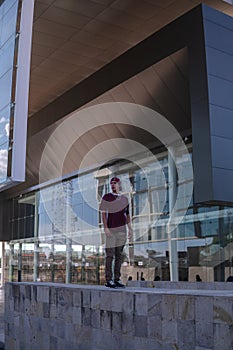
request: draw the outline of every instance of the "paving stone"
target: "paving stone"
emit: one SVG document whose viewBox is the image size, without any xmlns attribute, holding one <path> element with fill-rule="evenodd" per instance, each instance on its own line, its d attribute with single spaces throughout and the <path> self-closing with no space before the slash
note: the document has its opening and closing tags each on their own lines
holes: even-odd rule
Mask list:
<svg viewBox="0 0 233 350">
<path fill-rule="evenodd" d="M 72 314 L 72 323 L 79 325 L 83 324 L 82 323 L 82 311 L 81 307 L 73 307 Z"/>
<path fill-rule="evenodd" d="M 96 309 L 91 309 L 91 325 L 94 329 L 95 328 L 99 329 L 100 327 L 100 310 Z"/>
<path fill-rule="evenodd" d="M 216 297 L 213 302 L 213 322 L 216 323 L 229 324 L 229 325 L 233 324 L 232 304 L 232 301 L 226 298 L 222 298 Z"/>
<path fill-rule="evenodd" d="M 86 307 L 82 307 L 81 309 L 82 319 L 82 324 L 84 327 L 87 326 L 89 326 L 87 327 L 91 326 L 91 309 Z"/>
<path fill-rule="evenodd" d="M 178 343 L 178 331 L 177 322 L 173 320 L 167 321 L 168 320 L 163 320 L 162 323 L 162 340 L 167 342 L 174 343 Z"/>
<path fill-rule="evenodd" d="M 189 296 L 178 296 L 178 318 L 182 320 L 194 320 L 195 318 L 195 297 Z"/>
<path fill-rule="evenodd" d="M 207 322 L 203 322 L 197 321 L 196 324 L 196 342 L 197 346 L 199 346 L 213 348 L 213 323 Z"/>
<path fill-rule="evenodd" d="M 114 292 L 114 294 L 112 294 L 111 302 L 112 306 L 111 311 L 117 312 L 121 312 L 122 310 L 122 294 L 119 290 L 119 292 Z"/>
<path fill-rule="evenodd" d="M 162 338 L 162 323 L 161 316 L 148 316 L 147 322 L 148 332 L 148 337 L 150 338 L 154 338 L 161 342 Z"/>
<path fill-rule="evenodd" d="M 122 314 L 122 330 L 123 334 L 130 336 L 134 335 L 135 334 L 134 330 L 135 326 L 133 320 L 133 314 L 123 313 Z"/>
<path fill-rule="evenodd" d="M 101 292 L 99 291 L 92 290 L 91 293 L 91 308 L 94 309 L 100 309 L 101 299 Z"/>
<path fill-rule="evenodd" d="M 178 330 L 178 346 L 179 350 L 195 350 L 195 338 L 196 334 L 195 325 L 195 321 L 193 320 L 185 321 L 187 320 L 178 320 L 177 324 Z"/>
<path fill-rule="evenodd" d="M 121 332 L 122 330 L 122 313 L 120 312 L 112 312 L 112 330 L 116 332 Z"/>
<path fill-rule="evenodd" d="M 163 320 L 171 321 L 172 320 L 176 320 L 178 317 L 178 299 L 176 295 L 163 295 L 162 300 L 162 306 L 161 304 L 162 312 L 162 316 Z"/>
<path fill-rule="evenodd" d="M 148 313 L 148 296 L 149 295 L 145 294 L 136 293 L 135 298 L 135 314 L 140 315 L 147 315 Z"/>
<path fill-rule="evenodd" d="M 155 315 L 160 316 L 162 315 L 161 302 L 162 304 L 162 295 L 153 294 L 149 294 L 147 295 L 148 305 L 148 311 L 147 311 L 149 316 Z"/>
<path fill-rule="evenodd" d="M 85 307 L 90 308 L 91 306 L 91 291 L 89 290 L 83 290 L 82 293 L 82 307 Z"/>
<path fill-rule="evenodd" d="M 213 339 L 214 346 L 214 350 L 219 350 L 217 349 L 226 350 L 233 349 L 233 324 L 229 325 L 225 324 L 214 324 L 214 341 Z"/>
<path fill-rule="evenodd" d="M 101 292 L 101 299 L 100 306 L 101 310 L 110 311 L 112 310 L 112 296 L 114 292 L 113 290 L 106 290 Z"/>
<path fill-rule="evenodd" d="M 112 313 L 110 311 L 102 310 L 100 312 L 100 322 L 101 328 L 108 330 L 111 330 L 112 328 Z"/>
<path fill-rule="evenodd" d="M 37 301 L 41 302 L 45 302 L 49 303 L 49 300 L 50 288 L 45 286 L 41 286 L 37 288 Z"/>
<path fill-rule="evenodd" d="M 82 305 L 82 291 L 79 289 L 75 289 L 77 290 L 73 290 L 73 305 L 79 307 L 83 306 Z"/>
<path fill-rule="evenodd" d="M 141 337 L 146 338 L 148 335 L 147 320 L 147 316 L 139 315 L 134 315 L 134 333 L 135 337 Z"/>
<path fill-rule="evenodd" d="M 195 310 L 196 320 L 202 322 L 213 322 L 213 298 L 211 298 L 199 296 L 195 298 Z"/>
<path fill-rule="evenodd" d="M 132 314 L 134 313 L 134 305 L 135 295 L 132 293 L 123 293 L 122 298 L 122 309 L 123 313 Z"/>
</svg>

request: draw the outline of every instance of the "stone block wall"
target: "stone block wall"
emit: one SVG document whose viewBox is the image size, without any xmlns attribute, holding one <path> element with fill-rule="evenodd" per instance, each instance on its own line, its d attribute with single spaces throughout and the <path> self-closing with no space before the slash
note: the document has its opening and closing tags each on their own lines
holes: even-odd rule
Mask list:
<svg viewBox="0 0 233 350">
<path fill-rule="evenodd" d="M 176 282 L 166 281 L 150 281 L 146 280 L 146 281 L 137 280 L 133 281 L 133 280 L 127 282 L 128 287 L 147 288 L 171 289 L 178 289 L 205 290 L 225 290 L 232 291 L 233 294 L 233 283 L 225 282 L 184 282 L 180 281 Z"/>
<path fill-rule="evenodd" d="M 58 284 L 27 283 L 7 283 L 5 289 L 5 350 L 65 350 L 93 350 L 118 349 L 125 350 L 148 350 L 231 350 L 233 343 L 233 293 L 229 290 L 192 290 L 148 288 L 129 288 L 112 290 L 101 286 L 68 285 Z"/>
</svg>

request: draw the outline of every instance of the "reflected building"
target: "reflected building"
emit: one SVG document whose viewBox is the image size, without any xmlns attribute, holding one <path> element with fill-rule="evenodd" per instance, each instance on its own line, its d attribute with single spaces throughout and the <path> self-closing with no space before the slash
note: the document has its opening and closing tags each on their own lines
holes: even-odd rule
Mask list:
<svg viewBox="0 0 233 350">
<path fill-rule="evenodd" d="M 187 0 L 184 11 L 173 1 L 142 1 L 133 7 L 130 1 L 124 0 L 116 2 L 88 1 L 84 3 L 60 1 L 34 1 L 34 12 L 27 1 L 0 0 L 1 39 L 0 72 L 0 85 L 4 93 L 0 98 L 0 200 L 0 237 L 4 244 L 3 268 L 5 281 L 35 281 L 65 283 L 104 284 L 105 237 L 99 207 L 102 196 L 110 190 L 109 181 L 114 175 L 121 178 L 121 191 L 129 200 L 134 236 L 125 246 L 122 265 L 122 278 L 125 283 L 129 278 L 152 280 L 159 275 L 161 280 L 184 281 L 195 281 L 197 274 L 204 281 L 225 281 L 233 272 L 233 169 L 231 152 L 233 123 L 231 118 L 233 107 L 230 92 L 233 86 L 233 54 L 231 45 L 233 36 L 233 8 L 229 1 L 201 1 L 198 6 Z M 17 76 L 20 36 L 19 24 L 26 25 L 21 14 L 30 10 L 32 43 L 28 37 L 25 45 L 31 52 L 30 76 L 28 80 L 30 96 L 26 88 L 23 97 L 28 103 L 28 109 L 23 109 L 28 123 L 20 124 L 16 108 L 21 76 Z M 13 135 L 19 135 L 28 145 L 20 150 L 20 167 Z M 8 36 L 4 38 L 7 18 L 11 18 Z"/>
</svg>

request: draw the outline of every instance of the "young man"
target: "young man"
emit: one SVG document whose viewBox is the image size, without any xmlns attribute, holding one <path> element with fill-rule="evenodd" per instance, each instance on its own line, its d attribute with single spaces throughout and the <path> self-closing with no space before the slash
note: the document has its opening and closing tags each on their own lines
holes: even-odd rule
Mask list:
<svg viewBox="0 0 233 350">
<path fill-rule="evenodd" d="M 113 177 L 110 182 L 112 192 L 105 194 L 102 199 L 100 206 L 100 209 L 102 213 L 102 221 L 104 226 L 104 230 L 106 235 L 106 247 L 105 249 L 106 253 L 105 268 L 106 282 L 105 286 L 112 288 L 121 287 L 125 287 L 122 283 L 120 279 L 121 273 L 120 274 L 122 259 L 122 253 L 126 242 L 127 228 L 128 225 L 128 237 L 131 238 L 133 233 L 130 220 L 129 209 L 129 205 L 127 197 L 120 194 L 120 179 L 117 177 Z M 113 260 L 115 257 L 114 268 L 112 266 Z M 114 281 L 113 279 L 112 272 L 114 269 Z"/>
</svg>

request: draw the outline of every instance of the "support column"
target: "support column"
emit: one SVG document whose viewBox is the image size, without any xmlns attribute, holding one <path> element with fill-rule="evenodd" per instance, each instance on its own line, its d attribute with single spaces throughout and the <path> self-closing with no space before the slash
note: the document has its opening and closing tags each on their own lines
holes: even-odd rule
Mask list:
<svg viewBox="0 0 233 350">
<path fill-rule="evenodd" d="M 71 266 L 72 250 L 72 240 L 68 237 L 66 237 L 66 283 L 71 283 L 71 273 L 72 271 Z"/>
<path fill-rule="evenodd" d="M 19 243 L 18 256 L 18 282 L 21 282 L 22 280 L 22 243 Z"/>
<path fill-rule="evenodd" d="M 38 218 L 39 197 L 39 192 L 36 192 L 35 197 L 35 214 L 34 212 L 35 217 L 34 224 L 34 240 L 35 238 L 34 245 L 34 257 L 33 276 L 33 281 L 36 282 L 38 281 L 39 275 L 39 251 L 38 232 L 38 222 L 39 216 Z"/>
<path fill-rule="evenodd" d="M 85 282 L 85 266 L 86 262 L 85 251 L 85 245 L 82 245 L 81 260 L 81 281 L 84 282 Z"/>
<path fill-rule="evenodd" d="M 66 240 L 66 283 L 71 283 L 72 275 L 72 268 L 71 264 L 72 260 L 72 197 L 73 193 L 72 180 L 63 184 L 64 191 L 65 195 L 65 200 L 66 216 L 65 220 L 66 220 L 65 230 Z"/>
<path fill-rule="evenodd" d="M 1 286 L 2 288 L 5 284 L 5 242 L 1 242 L 2 248 L 2 252 L 1 267 L 2 272 L 1 273 Z"/>
<path fill-rule="evenodd" d="M 10 243 L 9 246 L 10 246 L 9 255 L 9 282 L 13 282 L 13 264 L 14 248 L 14 244 Z"/>
<path fill-rule="evenodd" d="M 177 194 L 177 172 L 174 160 L 176 156 L 175 149 L 175 147 L 169 147 L 168 152 L 168 177 L 169 187 L 168 191 L 169 195 L 169 213 L 170 217 L 176 202 Z M 172 281 L 177 281 L 179 280 L 178 269 L 178 263 L 177 242 L 176 236 L 177 234 L 177 228 L 176 228 L 172 230 L 173 226 L 173 225 L 168 224 L 168 237 L 169 257 L 170 279 Z"/>
</svg>

